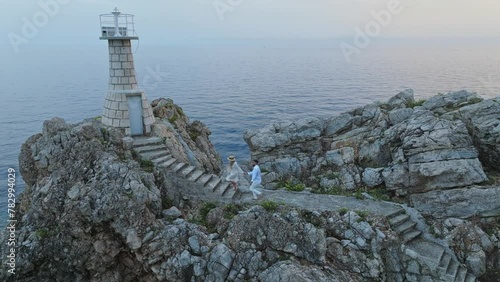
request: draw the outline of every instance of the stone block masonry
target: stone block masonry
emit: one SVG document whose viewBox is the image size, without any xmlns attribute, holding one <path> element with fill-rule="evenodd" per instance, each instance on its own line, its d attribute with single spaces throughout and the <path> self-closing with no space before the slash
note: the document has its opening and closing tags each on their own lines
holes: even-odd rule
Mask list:
<svg viewBox="0 0 500 282">
<path fill-rule="evenodd" d="M 138 88 L 130 39 L 113 39 L 108 41 L 109 45 L 109 75 L 108 92 L 104 104 L 102 119 L 102 123 L 107 126 L 124 129 L 125 134 L 130 135 L 130 118 L 127 98 L 130 96 L 140 96 L 142 101 L 142 109 L 144 132 L 146 134 L 150 133 L 151 127 L 155 120 L 151 106 L 148 101 L 146 93 Z"/>
</svg>

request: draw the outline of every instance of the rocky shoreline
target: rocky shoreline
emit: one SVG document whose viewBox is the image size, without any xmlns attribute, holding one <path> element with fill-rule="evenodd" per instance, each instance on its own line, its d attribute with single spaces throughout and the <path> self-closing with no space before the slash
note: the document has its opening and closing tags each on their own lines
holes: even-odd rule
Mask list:
<svg viewBox="0 0 500 282">
<path fill-rule="evenodd" d="M 412 91 L 406 90 L 384 103 L 374 103 L 328 119 L 314 117 L 273 125 L 244 133 L 253 158 L 260 158 L 265 174 L 266 188 L 280 190 L 267 192 L 267 200 L 254 202 L 241 193 L 229 194 L 220 179 L 222 162 L 209 139 L 210 130 L 199 121 L 191 121 L 171 99 L 159 99 L 152 102 L 156 122 L 152 127 L 156 143 L 139 148 L 134 146 L 135 141 L 116 130 L 104 127 L 97 118 L 73 125 L 56 118 L 45 122 L 42 133 L 30 137 L 22 147 L 19 162 L 26 187 L 16 211 L 21 219 L 18 225 L 16 275 L 12 276 L 3 267 L 0 271 L 0 280 L 9 281 L 497 281 L 500 264 L 500 230 L 498 224 L 500 209 L 500 99 L 483 100 L 475 94 L 464 91 L 435 96 L 425 101 L 415 101 Z M 4 233 L 0 250 L 4 258 L 8 251 Z M 383 201 L 373 196 L 374 191 L 383 191 Z"/>
</svg>

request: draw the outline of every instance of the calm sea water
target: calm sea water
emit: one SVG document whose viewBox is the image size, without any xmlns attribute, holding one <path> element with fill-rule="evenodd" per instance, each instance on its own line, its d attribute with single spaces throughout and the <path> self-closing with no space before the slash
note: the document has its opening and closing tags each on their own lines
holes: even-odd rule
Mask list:
<svg viewBox="0 0 500 282">
<path fill-rule="evenodd" d="M 425 98 L 439 93 L 464 89 L 477 92 L 485 98 L 500 96 L 500 41 L 456 41 L 447 43 L 395 41 L 376 42 L 354 57 L 352 63 L 347 63 L 336 41 L 261 41 L 213 42 L 188 46 L 135 46 L 136 70 L 140 86 L 146 90 L 150 100 L 161 97 L 168 97 L 181 106 L 190 118 L 202 120 L 212 131 L 211 139 L 222 156 L 234 154 L 240 159 L 249 159 L 249 151 L 242 137 L 245 129 L 258 128 L 277 121 L 293 119 L 312 115 L 329 116 L 378 100 L 385 100 L 406 88 L 414 88 L 416 98 Z M 58 116 L 73 124 L 89 117 L 100 116 L 107 87 L 108 68 L 107 46 L 105 42 L 96 46 L 27 46 L 16 56 L 8 50 L 4 52 L 0 72 L 1 97 L 0 126 L 2 134 L 0 140 L 0 226 L 6 226 L 6 208 L 7 167 L 18 168 L 18 156 L 21 145 L 28 137 L 41 131 L 43 121 Z M 25 185 L 17 172 L 17 191 L 21 192 Z"/>
</svg>

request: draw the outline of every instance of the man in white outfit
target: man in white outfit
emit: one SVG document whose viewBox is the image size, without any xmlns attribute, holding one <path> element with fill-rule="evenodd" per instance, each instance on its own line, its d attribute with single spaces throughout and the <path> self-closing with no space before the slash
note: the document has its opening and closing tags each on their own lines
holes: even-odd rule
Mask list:
<svg viewBox="0 0 500 282">
<path fill-rule="evenodd" d="M 252 176 L 251 182 L 252 182 L 249 188 L 249 189 L 253 194 L 253 198 L 256 199 L 263 193 L 259 191 L 256 188 L 260 186 L 262 178 L 260 168 L 258 164 L 258 160 L 253 160 L 252 162 L 253 170 L 247 173 Z"/>
</svg>

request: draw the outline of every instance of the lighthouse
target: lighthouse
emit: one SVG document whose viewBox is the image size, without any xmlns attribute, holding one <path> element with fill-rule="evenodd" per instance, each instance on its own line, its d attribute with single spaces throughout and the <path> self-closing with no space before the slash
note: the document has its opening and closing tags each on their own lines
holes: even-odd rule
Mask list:
<svg viewBox="0 0 500 282">
<path fill-rule="evenodd" d="M 107 126 L 122 129 L 126 135 L 134 136 L 148 134 L 151 130 L 151 126 L 155 120 L 151 105 L 148 103 L 145 91 L 138 88 L 132 50 L 131 40 L 138 40 L 134 25 L 134 16 L 130 14 L 122 14 L 116 7 L 112 13 L 100 15 L 101 33 L 100 40 L 108 40 L 109 52 L 109 78 L 108 89 L 104 105 L 102 119 L 102 123 Z"/>
</svg>

